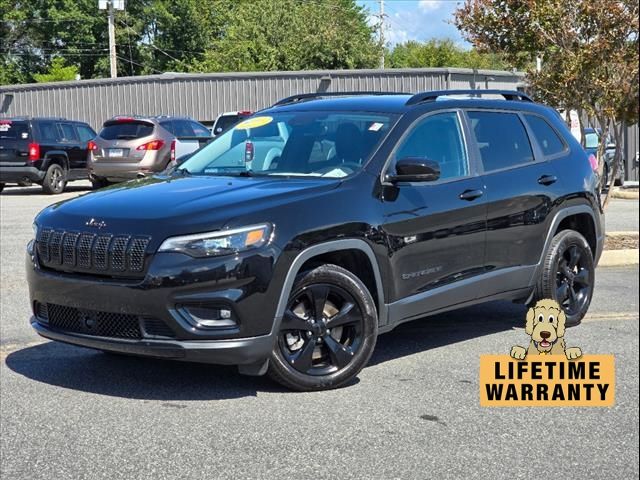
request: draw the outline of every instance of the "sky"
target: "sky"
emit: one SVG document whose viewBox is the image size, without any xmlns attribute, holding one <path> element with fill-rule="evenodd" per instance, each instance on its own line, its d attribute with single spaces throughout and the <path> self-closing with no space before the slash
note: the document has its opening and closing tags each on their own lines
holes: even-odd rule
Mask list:
<svg viewBox="0 0 640 480">
<path fill-rule="evenodd" d="M 463 46 L 468 47 L 468 45 L 462 38 L 455 26 L 446 22 L 451 20 L 456 6 L 463 2 L 456 0 L 384 0 L 386 18 L 385 31 L 385 37 L 391 46 L 410 40 L 423 41 L 432 38 L 448 38 Z M 379 0 L 356 0 L 358 4 L 367 7 L 372 15 L 379 14 Z M 369 20 L 374 24 L 378 21 L 376 17 Z"/>
</svg>

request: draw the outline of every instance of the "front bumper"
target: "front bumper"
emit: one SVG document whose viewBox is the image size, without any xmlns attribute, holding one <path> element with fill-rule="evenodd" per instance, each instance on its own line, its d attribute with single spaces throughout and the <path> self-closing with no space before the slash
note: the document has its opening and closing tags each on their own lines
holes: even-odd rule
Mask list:
<svg viewBox="0 0 640 480">
<path fill-rule="evenodd" d="M 36 318 L 32 316 L 31 324 L 35 331 L 41 336 L 48 339 L 85 347 L 118 353 L 167 359 L 229 365 L 245 365 L 265 361 L 269 356 L 274 343 L 271 334 L 257 337 L 236 339 L 204 341 L 150 340 L 131 340 L 92 336 L 73 333 L 56 331 L 38 322 Z"/>
<path fill-rule="evenodd" d="M 17 183 L 27 181 L 37 183 L 42 182 L 45 172 L 42 171 L 32 166 L 15 166 L 11 167 L 3 166 L 0 169 L 0 183 Z"/>
<path fill-rule="evenodd" d="M 253 364 L 268 359 L 275 340 L 274 330 L 276 305 L 279 295 L 272 269 L 279 251 L 275 246 L 268 246 L 258 252 L 208 259 L 196 259 L 175 253 L 156 254 L 152 259 L 144 278 L 136 280 L 116 279 L 55 271 L 41 267 L 32 248 L 27 253 L 26 266 L 31 304 L 35 316 L 31 319 L 31 326 L 43 337 L 68 343 L 98 349 L 138 355 L 208 363 L 239 365 Z M 188 307 L 229 307 L 237 325 L 206 329 L 198 327 L 189 315 Z M 86 315 L 97 320 L 102 327 L 115 318 L 114 323 L 125 317 L 139 319 L 140 329 L 134 336 L 106 333 L 110 329 L 97 330 L 90 328 L 67 328 L 66 318 L 71 318 L 75 322 Z M 145 326 L 145 319 L 161 322 L 170 333 L 151 333 Z M 39 312 L 40 305 L 57 308 L 58 323 L 52 322 L 48 313 L 44 318 Z"/>
</svg>

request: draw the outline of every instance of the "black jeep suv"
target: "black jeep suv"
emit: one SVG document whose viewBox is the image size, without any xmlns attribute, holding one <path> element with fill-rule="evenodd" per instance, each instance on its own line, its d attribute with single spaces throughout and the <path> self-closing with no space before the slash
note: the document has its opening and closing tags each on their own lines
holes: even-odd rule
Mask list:
<svg viewBox="0 0 640 480">
<path fill-rule="evenodd" d="M 21 185 L 40 184 L 45 193 L 52 194 L 62 193 L 68 181 L 88 178 L 87 163 L 89 143 L 97 134 L 87 123 L 59 118 L 38 118 L 16 117 L 0 119 L 0 192 L 7 183 L 17 183 Z"/>
<path fill-rule="evenodd" d="M 379 335 L 408 320 L 493 299 L 530 302 L 540 298 L 556 298 L 566 312 L 568 324 L 578 324 L 589 308 L 594 286 L 595 266 L 602 250 L 604 229 L 597 188 L 598 181 L 583 150 L 554 111 L 517 92 L 448 91 L 414 94 L 310 94 L 287 98 L 235 125 L 171 172 L 114 186 L 45 208 L 35 219 L 35 238 L 28 246 L 27 268 L 35 331 L 46 338 L 112 352 L 182 360 L 238 365 L 242 374 L 269 374 L 291 389 L 314 390 L 345 385 L 367 364 Z"/>
</svg>

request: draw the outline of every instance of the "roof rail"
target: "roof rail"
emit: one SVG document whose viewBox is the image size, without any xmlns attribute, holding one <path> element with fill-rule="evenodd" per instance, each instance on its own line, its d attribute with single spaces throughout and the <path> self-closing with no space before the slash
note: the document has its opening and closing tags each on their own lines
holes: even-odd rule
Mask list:
<svg viewBox="0 0 640 480">
<path fill-rule="evenodd" d="M 410 95 L 402 92 L 392 92 L 370 91 L 346 91 L 344 92 L 324 92 L 306 93 L 290 96 L 280 100 L 273 104 L 273 106 L 278 106 L 312 99 L 330 97 L 365 95 Z"/>
<path fill-rule="evenodd" d="M 513 100 L 518 101 L 533 102 L 530 96 L 523 92 L 511 90 L 476 90 L 470 89 L 468 90 L 451 90 L 429 91 L 416 94 L 409 99 L 406 103 L 407 106 L 421 103 L 434 101 L 443 96 L 464 95 L 481 98 L 484 95 L 499 95 L 503 96 L 505 100 Z"/>
</svg>

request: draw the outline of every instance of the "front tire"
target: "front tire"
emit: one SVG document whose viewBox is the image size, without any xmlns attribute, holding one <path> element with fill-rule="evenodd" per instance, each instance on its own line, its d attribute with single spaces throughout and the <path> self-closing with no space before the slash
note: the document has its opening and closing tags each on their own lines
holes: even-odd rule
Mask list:
<svg viewBox="0 0 640 480">
<path fill-rule="evenodd" d="M 558 302 L 566 314 L 566 326 L 574 326 L 579 324 L 587 312 L 592 298 L 595 279 L 595 268 L 592 251 L 586 239 L 579 232 L 572 230 L 563 230 L 555 235 L 543 263 L 542 270 L 536 290 L 534 301 L 549 298 Z"/>
<path fill-rule="evenodd" d="M 290 389 L 301 391 L 325 390 L 340 387 L 349 383 L 369 361 L 376 343 L 378 318 L 373 298 L 363 282 L 350 272 L 338 266 L 327 264 L 302 273 L 297 278 L 288 301 L 269 363 L 269 374 L 272 379 Z"/>
<path fill-rule="evenodd" d="M 51 164 L 47 170 L 42 185 L 43 191 L 47 194 L 59 194 L 63 192 L 67 182 L 65 170 L 58 164 Z"/>
</svg>

